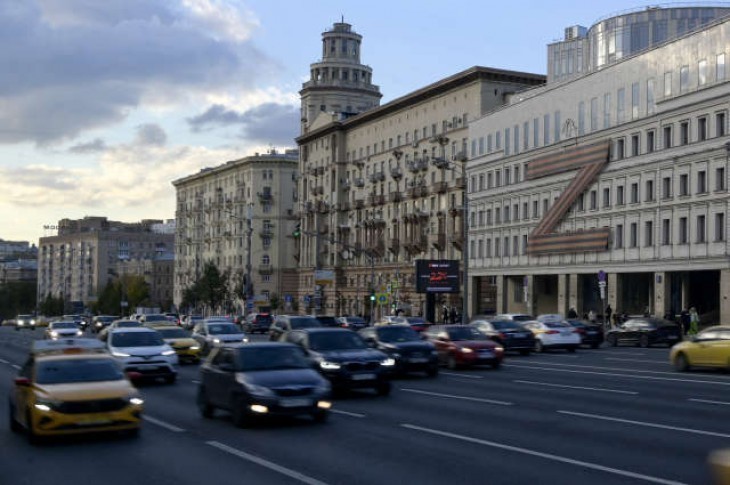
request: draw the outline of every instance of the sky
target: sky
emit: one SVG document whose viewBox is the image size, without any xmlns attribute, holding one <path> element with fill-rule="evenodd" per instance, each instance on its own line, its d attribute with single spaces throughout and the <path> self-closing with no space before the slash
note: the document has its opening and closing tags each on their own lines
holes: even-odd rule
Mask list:
<svg viewBox="0 0 730 485">
<path fill-rule="evenodd" d="M 397 0 L 0 0 L 0 152 L 0 239 L 38 243 L 39 237 L 55 234 L 44 226 L 55 226 L 60 219 L 99 216 L 130 223 L 144 219 L 175 219 L 175 191 L 170 182 L 208 167 L 271 149 L 294 148 L 299 126 L 299 90 L 309 74 L 309 65 L 321 57 L 321 33 L 343 18 L 362 36 L 361 61 L 373 68 L 373 82 L 381 87 L 382 104 L 475 65 L 545 74 L 547 44 L 562 38 L 565 26 L 589 26 L 598 19 L 626 10 L 648 6 L 634 1 L 586 2 L 582 0 L 524 0 L 520 2 Z"/>
</svg>

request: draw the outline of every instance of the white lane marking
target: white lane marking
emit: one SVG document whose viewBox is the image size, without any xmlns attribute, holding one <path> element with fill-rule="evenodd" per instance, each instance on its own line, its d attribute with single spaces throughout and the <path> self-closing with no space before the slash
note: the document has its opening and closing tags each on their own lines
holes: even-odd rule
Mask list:
<svg viewBox="0 0 730 485">
<path fill-rule="evenodd" d="M 718 401 L 713 400 L 709 400 L 693 398 L 689 398 L 688 401 L 702 403 L 711 404 L 726 405 L 730 405 L 730 402 Z"/>
<path fill-rule="evenodd" d="M 611 389 L 589 387 L 577 386 L 565 385 L 532 381 L 519 380 L 515 380 L 512 382 L 534 385 L 550 387 L 572 389 L 595 391 L 613 393 L 633 395 L 638 395 L 639 393 L 634 391 L 630 391 Z"/>
<path fill-rule="evenodd" d="M 143 415 L 143 419 L 146 421 L 174 432 L 184 432 L 185 430 L 181 428 L 166 422 L 153 417 L 147 415 Z"/>
<path fill-rule="evenodd" d="M 192 380 L 190 381 L 194 384 L 200 384 L 200 381 L 198 380 Z"/>
<path fill-rule="evenodd" d="M 442 372 L 444 371 L 440 372 L 440 375 L 444 375 L 452 377 L 457 377 L 469 379 L 483 379 L 483 376 L 470 375 L 457 373 L 447 372 Z"/>
<path fill-rule="evenodd" d="M 415 389 L 405 388 L 400 388 L 401 391 L 437 397 L 439 397 L 469 401 L 500 405 L 509 406 L 513 405 L 514 403 L 489 399 L 447 394 L 425 391 Z"/>
<path fill-rule="evenodd" d="M 261 458 L 242 451 L 216 441 L 208 441 L 205 443 L 220 450 L 270 469 L 306 484 L 313 485 L 326 485 L 326 483 L 305 475 L 301 473 Z"/>
<path fill-rule="evenodd" d="M 332 413 L 344 415 L 357 418 L 364 418 L 367 416 L 364 414 L 350 412 L 338 409 L 330 409 L 331 414 Z"/>
<path fill-rule="evenodd" d="M 730 434 L 721 433 L 717 432 L 687 428 L 673 426 L 626 419 L 600 415 L 562 410 L 558 410 L 557 413 L 586 418 L 623 423 L 647 427 L 670 430 L 716 437 L 730 438 Z"/>
<path fill-rule="evenodd" d="M 525 448 L 480 439 L 439 430 L 431 429 L 409 424 L 401 424 L 402 427 L 435 435 L 447 437 L 472 443 L 514 452 L 533 456 L 590 469 L 654 483 L 665 485 L 684 485 L 684 483 L 661 478 L 610 467 L 594 463 L 581 461 L 557 455 L 537 451 Z"/>
<path fill-rule="evenodd" d="M 632 369 L 607 367 L 586 365 L 564 364 L 556 363 L 540 362 L 540 364 L 544 364 L 553 366 L 568 367 L 572 367 L 593 369 L 604 370 L 623 371 L 625 372 L 629 371 L 633 373 L 649 374 L 670 375 L 677 375 L 676 371 L 669 372 L 665 371 L 652 371 Z M 717 377 L 724 380 L 730 383 L 730 380 L 725 379 L 721 377 Z M 670 362 L 667 362 L 668 367 Z M 718 381 L 712 381 L 715 382 L 720 382 Z"/>
<path fill-rule="evenodd" d="M 0 363 L 5 364 L 9 364 L 9 361 L 2 359 L 0 359 Z"/>
<path fill-rule="evenodd" d="M 665 360 L 659 361 L 655 360 L 639 359 L 615 358 L 605 358 L 603 359 L 607 361 L 628 362 L 646 363 L 659 364 L 663 364 L 667 365 L 669 361 Z"/>
<path fill-rule="evenodd" d="M 11 364 L 11 367 L 18 370 L 22 367 L 21 366 L 16 364 Z"/>
<path fill-rule="evenodd" d="M 730 386 L 730 382 L 724 382 L 700 380 L 696 380 L 677 378 L 673 378 L 649 376 L 644 376 L 623 374 L 592 371 L 581 371 L 577 370 L 543 367 L 529 366 L 521 365 L 511 364 L 508 366 L 537 370 L 547 370 L 553 372 L 560 372 L 584 374 L 609 376 L 632 379 L 638 379 L 662 381 L 697 383 L 725 386 Z"/>
</svg>

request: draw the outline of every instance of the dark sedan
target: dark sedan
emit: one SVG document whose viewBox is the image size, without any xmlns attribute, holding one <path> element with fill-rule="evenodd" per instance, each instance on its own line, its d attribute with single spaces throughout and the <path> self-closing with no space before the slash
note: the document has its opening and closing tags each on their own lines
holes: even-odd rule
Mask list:
<svg viewBox="0 0 730 485">
<path fill-rule="evenodd" d="M 499 344 L 503 347 L 505 351 L 519 351 L 521 355 L 529 355 L 535 347 L 535 338 L 532 331 L 523 327 L 519 322 L 506 320 L 495 320 L 491 321 L 485 320 L 474 320 L 469 325 L 474 327 L 479 331 Z"/>
<path fill-rule="evenodd" d="M 636 317 L 628 320 L 619 327 L 611 330 L 606 334 L 606 341 L 609 345 L 614 346 L 621 344 L 627 344 L 638 345 L 642 347 L 648 347 L 655 344 L 664 344 L 670 346 L 674 345 L 682 340 L 682 333 L 679 326 L 671 322 L 659 318 L 651 317 Z"/>
<path fill-rule="evenodd" d="M 395 364 L 394 359 L 380 351 L 368 348 L 364 340 L 356 333 L 346 329 L 338 328 L 319 328 L 294 329 L 284 334 L 281 340 L 298 345 L 304 349 L 323 375 L 330 381 L 336 390 L 368 388 L 373 389 L 380 395 L 389 395 L 391 388 L 389 376 Z"/>
<path fill-rule="evenodd" d="M 331 405 L 329 398 L 331 387 L 328 381 L 312 368 L 309 360 L 304 352 L 296 346 L 284 343 L 262 343 L 249 344 L 214 348 L 200 370 L 200 380 L 197 396 L 197 403 L 200 413 L 207 418 L 212 417 L 216 409 L 223 409 L 231 412 L 234 424 L 240 427 L 248 425 L 253 417 L 307 415 L 319 422 L 326 420 Z"/>
<path fill-rule="evenodd" d="M 425 332 L 426 338 L 435 345 L 440 362 L 446 364 L 449 369 L 454 369 L 460 366 L 469 366 L 485 364 L 490 365 L 496 370 L 500 367 L 504 353 L 503 348 L 473 327 L 468 325 L 439 325 L 429 327 Z"/>
<path fill-rule="evenodd" d="M 387 354 L 395 360 L 395 371 L 399 373 L 414 372 L 425 372 L 430 377 L 435 377 L 438 373 L 438 355 L 433 344 L 422 339 L 416 331 L 406 324 L 394 324 L 394 325 L 365 328 L 359 332 L 368 345 Z"/>
<path fill-rule="evenodd" d="M 571 319 L 567 319 L 566 322 L 573 327 L 580 334 L 581 340 L 581 345 L 587 345 L 594 349 L 599 347 L 604 342 L 604 332 L 602 326 L 588 323 L 581 320 Z"/>
</svg>

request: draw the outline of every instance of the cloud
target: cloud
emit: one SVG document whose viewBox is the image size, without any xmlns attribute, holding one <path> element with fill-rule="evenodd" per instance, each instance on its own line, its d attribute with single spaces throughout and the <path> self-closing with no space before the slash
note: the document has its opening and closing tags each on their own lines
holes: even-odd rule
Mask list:
<svg viewBox="0 0 730 485">
<path fill-rule="evenodd" d="M 139 145 L 151 145 L 164 146 L 167 141 L 167 135 L 163 128 L 156 124 L 149 123 L 151 124 L 144 124 L 137 127 L 137 132 L 136 143 Z"/>
<path fill-rule="evenodd" d="M 235 0 L 103 0 L 25 0 L 0 2 L 0 43 L 8 47 L 0 50 L 0 65 L 9 66 L 0 78 L 0 143 L 19 143 L 29 141 L 41 145 L 48 145 L 70 140 L 91 129 L 101 128 L 121 122 L 144 103 L 178 105 L 218 92 L 253 90 L 265 77 L 276 72 L 277 66 L 257 49 L 249 40 L 259 22 Z"/>
<path fill-rule="evenodd" d="M 216 127 L 241 126 L 240 137 L 249 140 L 261 143 L 271 143 L 279 145 L 293 145 L 293 137 L 297 133 L 299 120 L 299 111 L 297 107 L 290 105 L 268 102 L 242 112 L 235 111 L 219 104 L 212 105 L 204 112 L 187 120 L 192 131 L 199 132 Z"/>
<path fill-rule="evenodd" d="M 68 152 L 75 154 L 94 154 L 105 151 L 107 148 L 106 144 L 104 140 L 100 138 L 96 138 L 91 141 L 86 143 L 82 143 L 74 145 L 68 148 Z"/>
</svg>

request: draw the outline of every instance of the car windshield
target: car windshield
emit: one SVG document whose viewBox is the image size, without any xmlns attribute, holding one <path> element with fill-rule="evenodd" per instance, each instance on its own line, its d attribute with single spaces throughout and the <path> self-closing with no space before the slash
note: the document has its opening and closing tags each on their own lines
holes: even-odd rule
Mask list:
<svg viewBox="0 0 730 485">
<path fill-rule="evenodd" d="M 97 316 L 97 321 L 106 322 L 111 322 L 117 319 L 119 317 L 111 316 L 99 316 L 98 318 Z"/>
<path fill-rule="evenodd" d="M 17 319 L 31 319 L 33 318 L 32 315 L 18 315 Z"/>
<path fill-rule="evenodd" d="M 321 325 L 317 319 L 309 317 L 296 317 L 289 319 L 290 323 L 292 329 L 296 329 L 316 327 L 320 327 Z"/>
<path fill-rule="evenodd" d="M 452 327 L 447 330 L 449 336 L 452 341 L 477 340 L 487 340 L 488 338 L 483 334 L 479 332 L 476 328 L 465 326 L 458 327 Z"/>
<path fill-rule="evenodd" d="M 365 320 L 361 318 L 357 317 L 345 317 L 345 321 L 349 323 L 362 324 L 366 323 L 365 322 Z"/>
<path fill-rule="evenodd" d="M 269 348 L 243 348 L 239 349 L 239 353 L 242 371 L 255 371 L 310 368 L 310 364 L 300 348 L 286 347 L 273 347 Z"/>
<path fill-rule="evenodd" d="M 506 321 L 495 321 L 490 324 L 497 330 L 522 330 L 523 328 L 519 323 Z"/>
<path fill-rule="evenodd" d="M 179 328 L 169 329 L 158 329 L 158 331 L 162 336 L 165 339 L 188 338 L 191 336 L 189 331 Z"/>
<path fill-rule="evenodd" d="M 226 334 L 238 334 L 242 332 L 239 329 L 235 324 L 227 323 L 214 323 L 212 324 L 208 324 L 208 330 L 209 334 L 215 335 Z"/>
<path fill-rule="evenodd" d="M 405 317 L 405 319 L 408 323 L 412 325 L 415 324 L 422 324 L 426 323 L 425 319 L 420 317 Z"/>
<path fill-rule="evenodd" d="M 116 322 L 116 327 L 121 328 L 129 328 L 140 327 L 143 325 L 139 322 L 135 321 L 121 321 L 117 323 Z"/>
<path fill-rule="evenodd" d="M 144 319 L 147 322 L 168 321 L 168 320 L 167 316 L 163 315 L 152 314 L 148 315 L 145 315 Z"/>
<path fill-rule="evenodd" d="M 529 315 L 514 315 L 512 318 L 512 320 L 519 322 L 524 322 L 532 320 L 534 318 Z"/>
<path fill-rule="evenodd" d="M 123 380 L 123 374 L 116 362 L 107 358 L 103 359 L 83 359 L 53 360 L 38 363 L 36 374 L 36 382 L 39 384 L 50 384 L 73 383 L 107 381 Z"/>
<path fill-rule="evenodd" d="M 323 350 L 339 350 L 362 349 L 366 348 L 364 341 L 355 333 L 348 330 L 344 330 L 341 332 L 319 332 L 310 334 L 309 340 L 311 349 L 316 351 Z"/>
<path fill-rule="evenodd" d="M 114 347 L 133 347 L 156 346 L 160 346 L 164 344 L 164 341 L 158 332 L 153 331 L 145 332 L 113 332 L 111 339 L 111 345 Z"/>
<path fill-rule="evenodd" d="M 421 340 L 418 333 L 409 327 L 404 327 L 390 326 L 388 327 L 381 327 L 377 329 L 378 336 L 382 342 L 393 343 L 415 341 Z"/>
<path fill-rule="evenodd" d="M 52 324 L 52 328 L 55 329 L 74 329 L 78 328 L 77 324 L 73 322 L 56 322 Z"/>
</svg>

